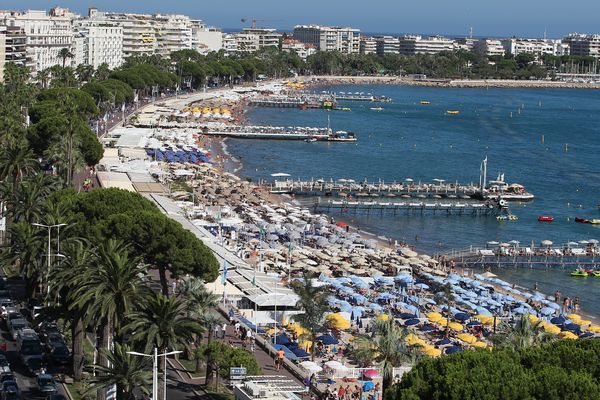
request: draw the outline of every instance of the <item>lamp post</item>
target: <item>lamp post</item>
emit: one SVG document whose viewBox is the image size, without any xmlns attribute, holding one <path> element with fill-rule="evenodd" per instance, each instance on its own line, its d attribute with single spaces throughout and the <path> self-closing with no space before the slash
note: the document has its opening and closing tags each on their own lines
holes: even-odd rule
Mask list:
<svg viewBox="0 0 600 400">
<path fill-rule="evenodd" d="M 152 396 L 152 400 L 158 400 L 158 357 L 165 356 L 165 361 L 163 389 L 163 399 L 167 400 L 166 391 L 167 370 L 166 365 L 166 356 L 176 354 L 182 353 L 182 351 L 174 351 L 161 354 L 158 354 L 158 349 L 154 348 L 153 354 L 148 354 L 132 351 L 127 352 L 128 354 L 146 357 L 152 357 L 153 361 L 153 365 Z"/>
<path fill-rule="evenodd" d="M 64 223 L 58 224 L 54 224 L 50 225 L 37 223 L 32 223 L 32 225 L 37 227 L 46 228 L 48 232 L 47 255 L 47 270 L 46 277 L 48 282 L 51 265 L 51 228 L 57 228 L 60 233 L 60 227 L 68 225 Z M 61 253 L 60 252 L 60 238 L 61 237 L 57 236 L 58 251 L 57 254 Z M 48 286 L 48 296 L 49 294 L 49 284 Z"/>
</svg>

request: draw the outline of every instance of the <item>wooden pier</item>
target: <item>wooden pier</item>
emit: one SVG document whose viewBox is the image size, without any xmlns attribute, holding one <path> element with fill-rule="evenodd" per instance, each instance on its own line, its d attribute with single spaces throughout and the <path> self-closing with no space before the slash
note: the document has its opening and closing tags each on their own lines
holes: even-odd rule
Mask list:
<svg viewBox="0 0 600 400">
<path fill-rule="evenodd" d="M 493 248 L 485 247 L 471 247 L 467 249 L 455 250 L 445 253 L 436 254 L 436 258 L 452 261 L 459 267 L 475 267 L 482 268 L 489 267 L 512 268 L 548 268 L 575 269 L 581 267 L 589 269 L 595 269 L 600 267 L 600 249 L 595 239 L 578 243 L 572 242 L 562 245 L 521 246 L 515 242 L 499 244 Z"/>
<path fill-rule="evenodd" d="M 507 209 L 490 205 L 480 202 L 450 202 L 446 203 L 436 202 L 372 202 L 350 201 L 340 201 L 330 200 L 326 202 L 315 202 L 313 206 L 314 212 L 325 212 L 330 213 L 334 212 L 359 214 L 357 213 L 376 214 L 409 215 L 421 215 L 425 214 L 442 215 L 447 215 L 496 216 L 503 212 L 507 212 Z"/>
</svg>

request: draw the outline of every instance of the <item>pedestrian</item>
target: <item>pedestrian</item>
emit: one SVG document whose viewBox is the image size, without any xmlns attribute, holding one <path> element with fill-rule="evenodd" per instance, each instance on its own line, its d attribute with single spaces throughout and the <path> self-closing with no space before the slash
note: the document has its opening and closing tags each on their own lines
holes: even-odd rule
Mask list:
<svg viewBox="0 0 600 400">
<path fill-rule="evenodd" d="M 580 300 L 579 296 L 576 296 L 573 303 L 574 307 L 574 312 L 579 312 L 580 308 Z"/>
<path fill-rule="evenodd" d="M 233 325 L 234 323 L 234 317 L 235 315 L 233 307 L 231 307 L 229 311 L 229 316 L 230 324 Z"/>
<path fill-rule="evenodd" d="M 226 337 L 227 324 L 224 322 L 221 328 L 222 338 L 223 339 L 227 338 Z"/>
<path fill-rule="evenodd" d="M 341 384 L 340 386 L 337 393 L 338 399 L 342 400 L 344 399 L 346 394 L 345 389 Z"/>
<path fill-rule="evenodd" d="M 256 347 L 255 343 L 255 339 L 253 338 L 251 338 L 250 345 L 250 352 L 253 353 L 255 352 Z"/>
<path fill-rule="evenodd" d="M 235 336 L 238 337 L 239 337 L 239 335 L 241 324 L 239 322 L 235 322 L 234 326 Z"/>
<path fill-rule="evenodd" d="M 217 323 L 214 327 L 214 337 L 215 339 L 219 338 L 219 336 L 220 330 L 221 330 L 219 325 Z"/>
<path fill-rule="evenodd" d="M 284 351 L 281 349 L 279 349 L 276 353 L 276 363 L 275 363 L 277 371 L 279 371 L 283 362 L 285 355 Z"/>
</svg>

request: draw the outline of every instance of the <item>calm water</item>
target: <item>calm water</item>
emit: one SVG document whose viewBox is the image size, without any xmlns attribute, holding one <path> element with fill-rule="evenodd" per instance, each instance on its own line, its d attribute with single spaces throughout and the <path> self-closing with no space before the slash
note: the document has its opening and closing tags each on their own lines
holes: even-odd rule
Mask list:
<svg viewBox="0 0 600 400">
<path fill-rule="evenodd" d="M 296 178 L 342 178 L 399 181 L 409 177 L 415 180 L 430 181 L 435 178 L 464 182 L 478 182 L 480 160 L 488 156 L 488 180 L 503 172 L 507 182 L 524 184 L 536 197 L 535 202 L 510 207 L 520 219 L 515 222 L 499 222 L 493 217 L 451 216 L 383 216 L 349 215 L 338 217 L 373 232 L 414 244 L 417 248 L 431 253 L 482 244 L 490 240 L 504 241 L 517 240 L 528 243 L 549 239 L 556 243 L 593 238 L 600 239 L 600 226 L 574 223 L 574 217 L 600 218 L 597 206 L 600 200 L 600 91 L 524 89 L 448 89 L 373 85 L 369 86 L 335 86 L 333 91 L 363 91 L 393 97 L 394 103 L 381 105 L 384 111 L 372 111 L 373 103 L 346 103 L 341 105 L 352 107 L 352 112 L 336 111 L 256 108 L 247 113 L 254 123 L 281 125 L 325 126 L 330 115 L 332 129 L 355 131 L 359 140 L 356 144 L 229 140 L 230 152 L 241 158 L 244 166 L 240 174 L 254 178 L 269 178 L 270 173 L 285 172 Z M 567 272 L 520 271 L 504 271 L 513 280 L 518 275 L 524 286 L 532 287 L 537 280 L 540 289 L 553 292 L 556 284 Z M 597 285 L 589 278 L 587 283 L 578 282 L 572 291 L 585 287 L 582 297 L 596 293 Z M 556 220 L 550 224 L 537 222 L 538 215 L 552 215 Z M 460 110 L 460 115 L 446 116 L 445 110 Z M 430 101 L 431 105 L 419 105 L 420 100 Z M 600 293 L 594 303 L 600 308 Z"/>
</svg>

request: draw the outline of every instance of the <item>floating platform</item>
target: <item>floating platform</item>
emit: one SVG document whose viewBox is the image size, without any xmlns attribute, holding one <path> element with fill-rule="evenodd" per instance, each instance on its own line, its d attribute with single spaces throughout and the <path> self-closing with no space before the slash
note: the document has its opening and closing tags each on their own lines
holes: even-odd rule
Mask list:
<svg viewBox="0 0 600 400">
<path fill-rule="evenodd" d="M 479 202 L 450 202 L 446 203 L 440 202 L 372 202 L 350 201 L 339 201 L 331 200 L 326 202 L 316 202 L 312 205 L 315 212 L 363 213 L 371 214 L 380 213 L 391 213 L 395 215 L 431 214 L 448 215 L 485 215 L 496 216 L 502 213 L 507 208 L 498 207 Z"/>
<path fill-rule="evenodd" d="M 291 127 L 265 126 L 229 126 L 225 127 L 205 128 L 202 133 L 208 136 L 230 137 L 234 138 L 251 139 L 280 140 L 297 140 L 312 141 L 345 142 L 354 142 L 357 140 L 355 134 L 342 131 L 334 132 L 329 128 Z"/>
</svg>

